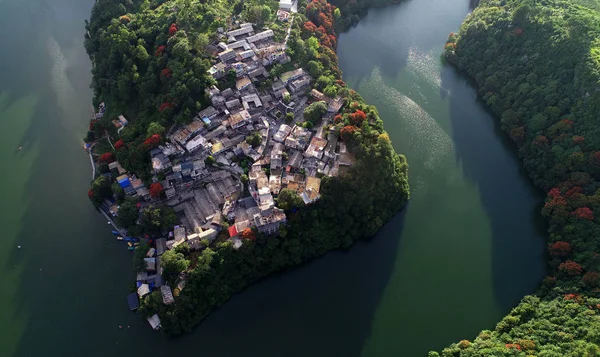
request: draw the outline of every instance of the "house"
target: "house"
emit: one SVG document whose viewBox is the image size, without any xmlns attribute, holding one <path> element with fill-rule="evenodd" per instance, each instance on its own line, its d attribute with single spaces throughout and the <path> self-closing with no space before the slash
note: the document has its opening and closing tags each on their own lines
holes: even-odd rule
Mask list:
<svg viewBox="0 0 600 357">
<path fill-rule="evenodd" d="M 156 258 L 144 258 L 145 266 L 147 271 L 156 271 Z"/>
<path fill-rule="evenodd" d="M 229 49 L 235 49 L 242 48 L 245 50 L 249 50 L 251 49 L 250 45 L 245 41 L 247 40 L 241 40 L 228 44 L 227 47 Z"/>
<path fill-rule="evenodd" d="M 277 81 L 273 82 L 272 87 L 273 92 L 277 93 L 278 92 L 279 92 L 285 88 L 285 83 L 280 80 L 275 80 Z"/>
<path fill-rule="evenodd" d="M 160 287 L 163 302 L 165 305 L 169 305 L 171 304 L 175 301 L 170 287 L 166 285 L 164 285 Z"/>
<path fill-rule="evenodd" d="M 235 59 L 237 54 L 236 53 L 233 49 L 228 49 L 224 51 L 223 51 L 218 54 L 218 56 L 221 62 L 225 63 L 227 62 Z"/>
<path fill-rule="evenodd" d="M 290 14 L 289 12 L 284 10 L 280 8 L 277 12 L 277 18 L 278 20 L 283 22 L 284 21 L 288 21 Z"/>
<path fill-rule="evenodd" d="M 236 81 L 236 88 L 239 92 L 240 91 L 246 88 L 251 85 L 251 81 L 249 77 L 245 76 Z"/>
<path fill-rule="evenodd" d="M 136 294 L 137 293 L 129 293 L 131 294 L 127 295 L 127 299 L 130 310 L 133 311 L 137 310 L 139 308 L 139 304 L 138 297 Z"/>
<path fill-rule="evenodd" d="M 290 133 L 285 140 L 285 146 L 293 149 L 304 150 L 309 141 L 312 134 L 310 131 L 302 127 L 295 125 Z"/>
<path fill-rule="evenodd" d="M 158 314 L 155 314 L 150 317 L 147 320 L 152 328 L 152 329 L 157 330 L 159 330 L 161 326 L 160 318 L 159 318 Z"/>
<path fill-rule="evenodd" d="M 233 42 L 236 41 L 236 37 L 247 35 L 254 32 L 254 30 L 252 26 L 252 24 L 243 24 L 241 28 L 239 29 L 234 30 L 226 32 L 227 37 Z"/>
<path fill-rule="evenodd" d="M 118 161 L 111 162 L 108 166 L 111 171 L 116 169 L 119 175 L 122 175 L 126 173 L 127 171 L 122 167 Z"/>
<path fill-rule="evenodd" d="M 259 67 L 249 72 L 248 71 L 248 75 L 252 81 L 255 81 L 257 78 L 258 77 L 262 75 L 263 77 L 268 78 L 269 76 L 269 74 L 266 69 L 262 66 Z"/>
<path fill-rule="evenodd" d="M 312 89 L 310 93 L 311 99 L 313 99 L 315 101 L 324 101 L 328 104 L 331 99 L 330 98 L 326 96 L 321 92 L 316 89 Z"/>
<path fill-rule="evenodd" d="M 285 124 L 281 124 L 277 132 L 273 135 L 273 140 L 277 142 L 283 142 L 290 133 L 292 129 L 291 127 Z"/>
<path fill-rule="evenodd" d="M 198 135 L 188 142 L 185 146 L 186 150 L 190 153 L 192 153 L 197 150 L 201 148 L 209 149 L 211 147 L 210 146 L 207 140 L 202 135 Z"/>
<path fill-rule="evenodd" d="M 219 112 L 214 107 L 210 106 L 209 106 L 198 113 L 198 118 L 203 119 L 201 120 L 207 119 L 211 120 L 218 116 Z"/>
<path fill-rule="evenodd" d="M 253 94 L 247 95 L 242 97 L 242 101 L 244 109 L 247 110 L 255 109 L 263 107 L 262 106 L 262 104 L 258 95 L 258 94 L 254 93 Z"/>
<path fill-rule="evenodd" d="M 293 93 L 297 93 L 307 88 L 307 87 L 310 83 L 310 77 L 306 76 L 299 79 L 294 80 L 290 83 L 289 88 L 292 92 Z"/>
<path fill-rule="evenodd" d="M 125 174 L 125 175 L 118 176 L 116 179 L 121 188 L 125 189 L 127 187 L 131 185 L 131 183 L 129 178 L 130 177 Z"/>
<path fill-rule="evenodd" d="M 320 191 L 321 179 L 309 175 L 306 179 L 305 187 L 304 191 L 300 195 L 306 205 L 314 202 L 320 198 Z"/>
<path fill-rule="evenodd" d="M 208 71 L 208 73 L 212 75 L 217 80 L 224 77 L 227 73 L 226 71 L 227 67 L 228 66 L 224 63 L 220 62 L 211 67 Z"/>
<path fill-rule="evenodd" d="M 163 254 L 163 253 L 167 251 L 166 238 L 160 238 L 156 240 L 156 252 L 157 256 L 159 256 Z"/>
<path fill-rule="evenodd" d="M 256 214 L 253 218 L 255 226 L 257 227 L 258 231 L 264 234 L 273 234 L 279 231 L 279 228 L 281 224 L 286 222 L 286 217 L 284 211 L 278 208 L 273 208 L 271 215 L 264 215 Z"/>
<path fill-rule="evenodd" d="M 153 157 L 152 158 L 152 166 L 156 173 L 157 172 L 164 170 L 170 167 L 171 167 L 171 162 L 169 158 L 162 153 L 161 153 Z"/>
<path fill-rule="evenodd" d="M 291 11 L 293 4 L 293 0 L 280 0 L 279 3 L 279 8 L 283 10 L 290 11 Z"/>
<path fill-rule="evenodd" d="M 338 96 L 329 103 L 328 109 L 328 113 L 333 114 L 337 113 L 340 110 L 344 103 L 344 99 L 342 97 Z"/>
<path fill-rule="evenodd" d="M 123 115 L 119 115 L 118 118 L 118 120 L 123 127 L 128 125 L 128 121 L 127 120 Z"/>
<path fill-rule="evenodd" d="M 305 153 L 306 157 L 311 157 L 309 156 L 315 157 L 320 160 L 323 156 L 324 150 L 327 144 L 327 140 L 314 136 L 316 137 L 313 137 Z"/>
<path fill-rule="evenodd" d="M 149 294 L 150 293 L 150 289 L 148 284 L 142 284 L 138 287 L 137 292 L 137 293 L 140 299 Z"/>
<path fill-rule="evenodd" d="M 251 119 L 251 115 L 249 114 L 247 110 L 243 110 L 239 112 L 230 116 L 229 119 L 229 123 L 232 129 L 237 129 L 249 123 Z"/>
<path fill-rule="evenodd" d="M 249 37 L 245 39 L 248 43 L 252 44 L 256 42 L 267 40 L 271 39 L 274 35 L 273 30 L 269 29 Z"/>
<path fill-rule="evenodd" d="M 244 63 L 240 62 L 236 62 L 231 65 L 232 69 L 235 71 L 236 75 L 237 79 L 238 78 L 244 75 L 246 70 L 246 67 Z"/>
<path fill-rule="evenodd" d="M 250 49 L 250 50 L 243 51 L 238 54 L 240 60 L 246 60 L 246 59 L 254 57 L 255 55 L 254 51 Z"/>
<path fill-rule="evenodd" d="M 241 103 L 239 99 L 233 99 L 231 100 L 226 102 L 225 105 L 228 110 L 230 110 L 230 111 L 241 107 L 242 104 Z"/>
<path fill-rule="evenodd" d="M 305 71 L 301 68 L 295 70 L 282 73 L 280 76 L 280 80 L 284 83 L 287 84 L 294 80 L 298 79 L 306 75 Z"/>
</svg>

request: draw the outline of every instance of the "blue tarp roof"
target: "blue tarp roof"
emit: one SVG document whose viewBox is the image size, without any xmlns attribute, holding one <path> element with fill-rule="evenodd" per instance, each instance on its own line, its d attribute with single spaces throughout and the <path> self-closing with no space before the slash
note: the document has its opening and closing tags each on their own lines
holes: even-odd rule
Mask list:
<svg viewBox="0 0 600 357">
<path fill-rule="evenodd" d="M 121 187 L 124 188 L 128 186 L 130 186 L 130 184 L 131 184 L 129 179 L 124 179 L 118 182 Z"/>
<path fill-rule="evenodd" d="M 139 305 L 139 303 L 138 298 L 136 293 L 131 293 L 127 296 L 127 300 L 130 310 L 133 310 L 131 311 L 138 309 Z"/>
</svg>

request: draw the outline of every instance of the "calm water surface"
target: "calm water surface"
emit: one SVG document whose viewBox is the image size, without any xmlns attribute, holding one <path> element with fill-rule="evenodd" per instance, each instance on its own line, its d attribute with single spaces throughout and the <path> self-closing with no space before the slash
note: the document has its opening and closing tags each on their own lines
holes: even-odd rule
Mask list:
<svg viewBox="0 0 600 357">
<path fill-rule="evenodd" d="M 0 162 L 3 168 L 0 180 L 0 224 L 2 230 L 0 257 L 0 356 L 138 356 L 176 354 L 212 356 L 418 356 L 462 338 L 472 338 L 480 329 L 492 327 L 523 295 L 532 291 L 543 272 L 543 235 L 539 215 L 540 195 L 533 190 L 519 168 L 515 155 L 463 77 L 440 63 L 440 54 L 448 32 L 455 31 L 469 10 L 467 0 L 413 0 L 371 12 L 358 26 L 340 37 L 339 48 L 340 62 L 346 81 L 379 110 L 396 148 L 409 157 L 413 201 L 372 240 L 358 245 L 347 252 L 337 252 L 296 269 L 268 279 L 239 294 L 188 335 L 172 341 L 154 333 L 126 307 L 125 297 L 133 280 L 129 251 L 114 239 L 104 221 L 89 204 L 86 195 L 91 173 L 87 156 L 80 148 L 80 138 L 85 134 L 90 110 L 90 65 L 82 45 L 84 19 L 89 16 L 93 0 L 0 0 Z"/>
</svg>

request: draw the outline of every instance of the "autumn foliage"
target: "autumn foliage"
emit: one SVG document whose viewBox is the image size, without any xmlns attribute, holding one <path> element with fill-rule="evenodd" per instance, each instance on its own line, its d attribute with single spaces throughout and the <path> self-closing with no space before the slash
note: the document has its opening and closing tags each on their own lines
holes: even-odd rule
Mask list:
<svg viewBox="0 0 600 357">
<path fill-rule="evenodd" d="M 582 274 L 583 270 L 583 269 L 580 264 L 577 263 L 570 260 L 564 262 L 559 265 L 559 271 L 564 274 L 568 276 L 577 276 Z"/>
<path fill-rule="evenodd" d="M 512 349 L 516 349 L 520 351 L 521 351 L 522 348 L 521 347 L 519 344 L 505 344 L 506 348 Z"/>
<path fill-rule="evenodd" d="M 571 252 L 572 249 L 570 244 L 568 242 L 562 241 L 558 241 L 551 245 L 549 251 L 550 249 L 550 254 L 555 257 L 564 257 L 568 256 Z"/>
<path fill-rule="evenodd" d="M 589 220 L 592 221 L 594 220 L 594 216 L 593 212 L 590 208 L 586 207 L 581 207 L 572 212 L 572 214 L 583 219 Z"/>
<path fill-rule="evenodd" d="M 168 108 L 172 108 L 173 106 L 173 104 L 168 102 L 164 102 L 166 103 L 163 103 L 159 106 L 158 111 L 161 112 Z"/>
<path fill-rule="evenodd" d="M 247 228 L 243 230 L 241 235 L 243 239 L 252 240 L 256 240 L 256 236 L 254 232 L 251 228 Z"/>
<path fill-rule="evenodd" d="M 162 139 L 160 135 L 159 134 L 155 134 L 145 140 L 144 143 L 143 143 L 146 148 L 149 149 L 153 148 L 159 145 Z"/>
<path fill-rule="evenodd" d="M 357 127 L 349 125 L 344 127 L 340 130 L 340 137 L 345 141 L 349 140 L 358 129 Z"/>
<path fill-rule="evenodd" d="M 350 117 L 351 123 L 356 126 L 360 126 L 365 119 L 366 121 L 366 115 L 362 110 L 358 110 L 351 114 Z"/>
<path fill-rule="evenodd" d="M 152 183 L 150 186 L 149 192 L 151 197 L 156 198 L 160 197 L 160 196 L 163 191 L 163 186 L 158 182 L 154 182 L 156 183 Z"/>
<path fill-rule="evenodd" d="M 155 54 L 156 57 L 158 57 L 162 56 L 166 48 L 166 46 L 164 45 L 160 45 L 156 51 Z"/>
<path fill-rule="evenodd" d="M 169 30 L 169 35 L 171 35 L 171 36 L 175 34 L 178 30 L 178 29 L 175 23 L 174 23 L 170 25 Z"/>
<path fill-rule="evenodd" d="M 172 77 L 172 73 L 170 69 L 166 68 L 165 68 L 161 71 L 161 75 L 168 79 Z"/>
<path fill-rule="evenodd" d="M 124 141 L 121 139 L 119 139 L 114 145 L 115 149 L 119 150 L 120 149 L 124 147 L 125 145 Z"/>
<path fill-rule="evenodd" d="M 113 154 L 109 152 L 103 154 L 99 157 L 99 161 L 105 163 L 109 163 L 113 161 Z"/>
</svg>

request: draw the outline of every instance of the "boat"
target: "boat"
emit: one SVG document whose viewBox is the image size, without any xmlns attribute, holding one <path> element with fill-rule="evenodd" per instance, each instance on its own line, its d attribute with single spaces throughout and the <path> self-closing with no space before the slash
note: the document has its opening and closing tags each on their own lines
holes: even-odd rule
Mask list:
<svg viewBox="0 0 600 357">
<path fill-rule="evenodd" d="M 126 248 L 130 251 L 133 251 L 134 249 L 135 248 L 131 246 L 131 247 Z"/>
<path fill-rule="evenodd" d="M 119 232 L 115 230 L 114 229 L 111 233 L 114 235 L 119 235 Z"/>
<path fill-rule="evenodd" d="M 134 245 L 136 247 L 140 245 L 140 243 L 139 242 L 135 242 Z"/>
<path fill-rule="evenodd" d="M 130 247 L 133 247 L 133 244 L 130 242 L 129 242 L 126 244 Z"/>
<path fill-rule="evenodd" d="M 117 236 L 116 239 L 120 241 L 124 240 L 123 239 L 123 237 L 121 236 Z"/>
</svg>

